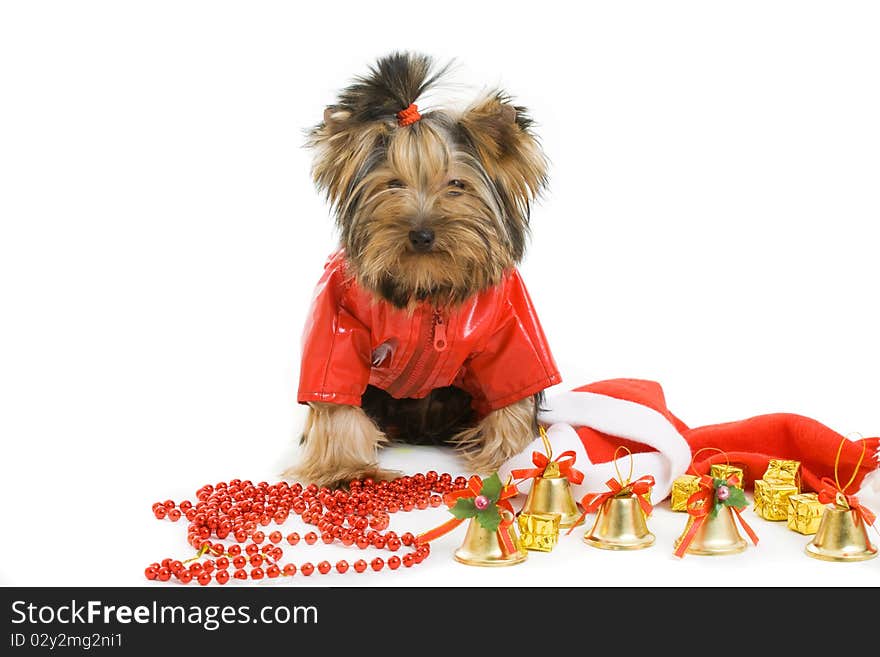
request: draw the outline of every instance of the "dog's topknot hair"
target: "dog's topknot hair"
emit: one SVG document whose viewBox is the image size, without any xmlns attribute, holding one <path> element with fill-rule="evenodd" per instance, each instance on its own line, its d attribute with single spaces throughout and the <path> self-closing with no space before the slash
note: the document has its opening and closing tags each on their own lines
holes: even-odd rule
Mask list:
<svg viewBox="0 0 880 657">
<path fill-rule="evenodd" d="M 432 59 L 426 55 L 404 52 L 395 52 L 378 60 L 367 75 L 357 77 L 352 83 L 340 93 L 335 109 L 343 110 L 350 113 L 350 119 L 357 122 L 393 119 L 397 113 L 416 101 L 424 92 L 435 84 L 449 70 L 449 65 L 437 69 Z"/>
</svg>

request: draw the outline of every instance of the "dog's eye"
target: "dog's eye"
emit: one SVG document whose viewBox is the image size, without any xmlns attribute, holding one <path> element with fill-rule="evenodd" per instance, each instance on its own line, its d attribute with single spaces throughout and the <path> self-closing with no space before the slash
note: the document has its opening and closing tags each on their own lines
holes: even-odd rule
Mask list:
<svg viewBox="0 0 880 657">
<path fill-rule="evenodd" d="M 396 189 L 403 188 L 405 185 L 401 180 L 397 179 L 393 179 L 387 182 L 387 187 L 391 189 Z"/>
<path fill-rule="evenodd" d="M 462 181 L 457 179 L 454 179 L 449 181 L 448 185 L 449 189 L 447 194 L 451 196 L 461 196 L 461 190 L 465 189 L 465 185 Z"/>
</svg>

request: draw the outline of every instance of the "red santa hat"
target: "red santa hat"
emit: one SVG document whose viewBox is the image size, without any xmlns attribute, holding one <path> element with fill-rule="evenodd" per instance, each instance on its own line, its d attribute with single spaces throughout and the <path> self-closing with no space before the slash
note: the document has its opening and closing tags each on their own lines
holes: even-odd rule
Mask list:
<svg viewBox="0 0 880 657">
<path fill-rule="evenodd" d="M 880 500 L 880 472 L 878 468 L 879 437 L 851 440 L 812 419 L 800 415 L 781 413 L 762 415 L 734 422 L 690 428 L 668 410 L 661 386 L 655 382 L 635 379 L 614 379 L 591 384 L 549 396 L 539 419 L 545 426 L 555 454 L 572 449 L 576 455 L 575 467 L 585 473 L 584 482 L 573 486 L 577 500 L 588 492 L 605 491 L 605 482 L 616 475 L 613 461 L 615 450 L 622 444 L 633 453 L 634 476 L 652 475 L 655 480 L 652 498 L 655 503 L 669 496 L 675 478 L 687 472 L 705 474 L 713 463 L 729 462 L 743 468 L 746 488 L 763 475 L 771 458 L 800 461 L 803 490 L 819 490 L 822 477 L 834 478 L 835 462 L 839 460 L 839 473 L 847 479 L 856 471 L 850 489 L 869 500 Z M 531 467 L 532 451 L 544 452 L 539 438 L 522 453 L 508 462 L 500 473 L 505 476 L 514 469 Z"/>
</svg>

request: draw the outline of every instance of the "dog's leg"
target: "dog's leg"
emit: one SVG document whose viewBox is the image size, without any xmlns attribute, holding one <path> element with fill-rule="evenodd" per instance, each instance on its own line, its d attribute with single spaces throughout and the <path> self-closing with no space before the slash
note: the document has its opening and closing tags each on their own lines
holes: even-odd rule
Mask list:
<svg viewBox="0 0 880 657">
<path fill-rule="evenodd" d="M 459 433 L 453 440 L 472 473 L 489 474 L 495 471 L 506 461 L 526 448 L 532 441 L 537 433 L 536 414 L 536 401 L 534 397 L 529 397 L 490 413 L 475 426 Z"/>
<path fill-rule="evenodd" d="M 298 463 L 283 473 L 287 477 L 293 478 L 303 483 L 314 483 L 319 486 L 337 487 L 348 484 L 351 480 L 369 477 L 376 479 L 390 479 L 400 475 L 396 472 L 379 469 L 378 464 L 378 448 L 387 442 L 386 436 L 361 408 L 349 405 L 322 403 L 311 403 L 302 438 Z"/>
</svg>

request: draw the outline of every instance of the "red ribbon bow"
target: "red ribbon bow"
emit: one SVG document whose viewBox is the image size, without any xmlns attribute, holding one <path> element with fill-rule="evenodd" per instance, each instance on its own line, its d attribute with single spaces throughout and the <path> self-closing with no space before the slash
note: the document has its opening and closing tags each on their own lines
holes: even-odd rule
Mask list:
<svg viewBox="0 0 880 657">
<path fill-rule="evenodd" d="M 824 504 L 832 503 L 842 507 L 847 507 L 856 512 L 868 526 L 872 526 L 876 520 L 876 515 L 869 509 L 859 503 L 858 498 L 854 495 L 848 495 L 841 489 L 830 478 L 824 477 L 821 480 L 822 486 L 819 492 L 818 497 L 819 501 Z"/>
<path fill-rule="evenodd" d="M 635 495 L 639 504 L 646 516 L 651 515 L 654 506 L 643 496 L 650 492 L 655 483 L 654 478 L 649 474 L 625 485 L 613 478 L 605 482 L 610 491 L 599 493 L 588 493 L 580 500 L 584 510 L 578 519 L 569 530 L 566 535 L 570 534 L 586 515 L 599 509 L 605 501 L 613 497 L 622 496 L 629 494 Z"/>
<path fill-rule="evenodd" d="M 674 554 L 678 557 L 684 557 L 697 532 L 707 519 L 713 507 L 716 491 L 713 478 L 702 474 L 699 484 L 700 489 L 689 497 L 687 504 L 687 511 L 694 519 L 690 529 L 680 543 Z M 735 515 L 743 529 L 752 541 L 754 545 L 758 545 L 758 537 L 742 517 L 740 507 L 729 506 Z M 727 479 L 727 485 L 739 487 L 739 477 L 731 474 Z"/>
<path fill-rule="evenodd" d="M 501 522 L 496 532 L 503 552 L 505 556 L 514 553 L 516 549 L 508 530 L 513 523 L 514 511 L 509 499 L 517 495 L 518 491 L 515 485 L 503 486 L 498 499 L 495 503 L 500 508 L 510 512 L 509 519 L 505 519 L 505 514 L 501 513 Z M 475 475 L 468 480 L 467 488 L 444 494 L 444 501 L 451 509 L 459 498 L 474 498 L 480 494 L 483 483 L 481 478 Z M 453 518 L 435 528 L 416 536 L 416 543 L 425 543 L 444 535 L 462 524 L 465 519 Z"/>
<path fill-rule="evenodd" d="M 562 453 L 559 459 L 554 460 L 559 469 L 560 475 L 568 479 L 571 483 L 578 484 L 582 483 L 584 476 L 582 472 L 573 467 L 576 459 L 576 454 L 573 450 L 569 450 Z M 550 457 L 540 452 L 535 451 L 532 455 L 532 461 L 537 468 L 515 469 L 510 472 L 513 478 L 518 480 L 543 476 L 548 465 L 553 462 Z"/>
</svg>

